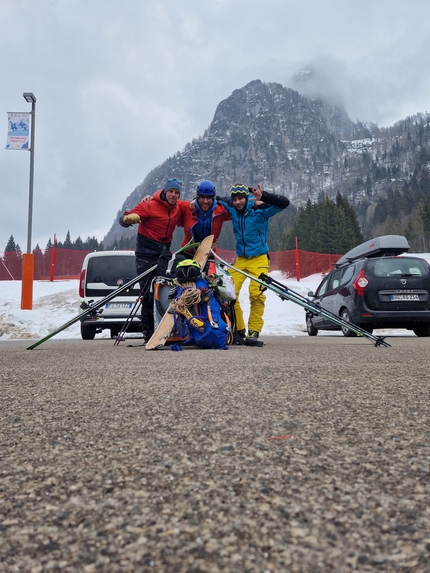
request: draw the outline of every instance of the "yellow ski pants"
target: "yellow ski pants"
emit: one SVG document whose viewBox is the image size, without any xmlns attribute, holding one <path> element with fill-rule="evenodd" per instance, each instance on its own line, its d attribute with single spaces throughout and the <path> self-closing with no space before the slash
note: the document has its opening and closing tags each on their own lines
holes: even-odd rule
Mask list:
<svg viewBox="0 0 430 573">
<path fill-rule="evenodd" d="M 248 331 L 251 330 L 261 332 L 264 323 L 263 318 L 266 297 L 262 291 L 262 286 L 254 281 L 250 280 L 249 288 L 250 312 L 248 323 Z M 248 258 L 237 256 L 234 266 L 257 278 L 262 273 L 268 274 L 269 268 L 269 259 L 267 254 Z M 236 323 L 236 329 L 241 330 L 245 329 L 245 324 L 242 309 L 239 302 L 239 294 L 243 284 L 247 277 L 232 269 L 229 270 L 234 282 L 236 297 L 235 307 Z"/>
</svg>

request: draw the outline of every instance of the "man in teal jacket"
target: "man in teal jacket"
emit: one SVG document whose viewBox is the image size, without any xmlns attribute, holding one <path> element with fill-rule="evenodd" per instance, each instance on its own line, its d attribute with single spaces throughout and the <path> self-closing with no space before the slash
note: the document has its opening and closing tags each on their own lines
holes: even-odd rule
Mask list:
<svg viewBox="0 0 430 573">
<path fill-rule="evenodd" d="M 262 273 L 268 274 L 269 268 L 269 248 L 267 242 L 269 230 L 269 219 L 290 205 L 287 197 L 266 192 L 258 185 L 256 190 L 241 183 L 232 185 L 230 192 L 230 199 L 216 197 L 226 208 L 231 216 L 236 242 L 236 256 L 235 267 L 257 277 Z M 264 325 L 263 317 L 266 297 L 262 291 L 259 284 L 251 280 L 249 285 L 250 313 L 248 324 L 248 334 L 246 338 L 248 342 L 256 341 Z M 235 309 L 237 333 L 244 339 L 246 335 L 243 313 L 239 301 L 239 294 L 246 277 L 238 272 L 230 270 L 235 285 L 236 297 Z"/>
</svg>

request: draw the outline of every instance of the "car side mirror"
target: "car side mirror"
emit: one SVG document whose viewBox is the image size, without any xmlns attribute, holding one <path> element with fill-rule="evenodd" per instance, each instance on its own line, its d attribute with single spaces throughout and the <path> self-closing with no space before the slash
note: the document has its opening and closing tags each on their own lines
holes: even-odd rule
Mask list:
<svg viewBox="0 0 430 573">
<path fill-rule="evenodd" d="M 313 297 L 315 296 L 313 291 L 309 291 L 308 293 L 308 297 Z"/>
</svg>

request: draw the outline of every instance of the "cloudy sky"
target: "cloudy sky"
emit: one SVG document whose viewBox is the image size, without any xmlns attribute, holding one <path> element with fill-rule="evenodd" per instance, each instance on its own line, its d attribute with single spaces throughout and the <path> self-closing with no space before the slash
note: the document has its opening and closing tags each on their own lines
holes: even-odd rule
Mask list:
<svg viewBox="0 0 430 573">
<path fill-rule="evenodd" d="M 351 118 L 386 126 L 417 112 L 430 111 L 430 35 L 428 31 L 430 4 L 426 0 L 147 0 L 0 0 L 0 50 L 1 72 L 0 109 L 3 116 L 4 145 L 0 153 L 0 251 L 4 250 L 11 233 L 25 253 L 27 245 L 30 152 L 6 150 L 7 112 L 31 111 L 21 94 L 30 90 L 37 97 L 32 246 L 45 247 L 49 238 L 63 241 L 69 229 L 72 239 L 95 236 L 101 241 L 111 226 L 122 203 L 151 170 L 207 129 L 219 102 L 254 79 L 291 86 L 293 73 L 311 64 L 324 76 L 324 89 L 341 97 Z"/>
</svg>

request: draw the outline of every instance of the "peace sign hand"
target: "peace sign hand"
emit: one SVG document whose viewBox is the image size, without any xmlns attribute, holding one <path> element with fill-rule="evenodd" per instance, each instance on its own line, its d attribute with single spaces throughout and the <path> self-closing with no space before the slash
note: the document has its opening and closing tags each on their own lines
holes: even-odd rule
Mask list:
<svg viewBox="0 0 430 573">
<path fill-rule="evenodd" d="M 263 191 L 259 183 L 257 186 L 257 190 L 252 187 L 249 188 L 249 189 L 254 196 L 257 201 L 261 200 L 262 195 Z"/>
</svg>

